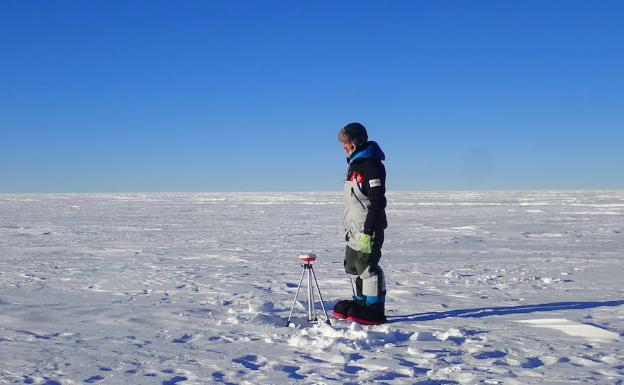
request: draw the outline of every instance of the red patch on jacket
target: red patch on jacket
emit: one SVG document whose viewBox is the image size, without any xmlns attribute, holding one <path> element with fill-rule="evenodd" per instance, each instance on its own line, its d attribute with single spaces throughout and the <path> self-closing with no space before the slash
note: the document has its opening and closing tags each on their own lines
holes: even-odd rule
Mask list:
<svg viewBox="0 0 624 385">
<path fill-rule="evenodd" d="M 360 185 L 362 185 L 364 179 L 362 174 L 358 172 L 353 172 L 349 175 L 348 179 L 349 181 L 353 181 L 354 180 Z"/>
</svg>

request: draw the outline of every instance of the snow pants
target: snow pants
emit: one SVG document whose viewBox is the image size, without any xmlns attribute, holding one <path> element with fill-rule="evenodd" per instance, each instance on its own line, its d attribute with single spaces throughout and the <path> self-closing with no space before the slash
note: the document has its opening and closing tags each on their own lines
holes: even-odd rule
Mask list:
<svg viewBox="0 0 624 385">
<path fill-rule="evenodd" d="M 384 239 L 383 229 L 373 234 L 372 253 L 365 253 L 355 250 L 348 246 L 346 247 L 344 264 L 345 270 L 352 280 L 356 293 L 354 300 L 364 301 L 367 305 L 379 302 L 385 302 L 386 290 L 384 272 L 378 264 L 381 258 L 381 249 Z"/>
</svg>

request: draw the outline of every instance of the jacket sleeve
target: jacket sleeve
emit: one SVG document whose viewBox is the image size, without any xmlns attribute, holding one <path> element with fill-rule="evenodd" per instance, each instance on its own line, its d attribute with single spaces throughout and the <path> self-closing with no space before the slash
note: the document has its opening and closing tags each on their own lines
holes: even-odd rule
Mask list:
<svg viewBox="0 0 624 385">
<path fill-rule="evenodd" d="M 368 197 L 370 204 L 368 208 L 368 213 L 364 225 L 364 233 L 368 234 L 372 234 L 376 228 L 385 228 L 385 217 L 384 212 L 387 202 L 385 196 L 386 189 L 385 184 L 386 174 L 384 165 L 380 161 L 376 162 L 371 162 L 364 171 L 363 193 Z"/>
</svg>

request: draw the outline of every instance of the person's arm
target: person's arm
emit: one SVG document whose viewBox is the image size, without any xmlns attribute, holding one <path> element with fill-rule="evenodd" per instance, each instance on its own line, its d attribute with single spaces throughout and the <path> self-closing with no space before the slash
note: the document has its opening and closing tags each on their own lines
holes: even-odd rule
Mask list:
<svg viewBox="0 0 624 385">
<path fill-rule="evenodd" d="M 371 202 L 368 208 L 368 213 L 364 225 L 364 233 L 367 234 L 372 235 L 375 229 L 381 227 L 383 218 L 382 214 L 387 202 L 385 196 L 385 183 L 386 175 L 385 168 L 381 162 L 371 162 L 364 171 L 363 191 L 370 201 Z"/>
</svg>

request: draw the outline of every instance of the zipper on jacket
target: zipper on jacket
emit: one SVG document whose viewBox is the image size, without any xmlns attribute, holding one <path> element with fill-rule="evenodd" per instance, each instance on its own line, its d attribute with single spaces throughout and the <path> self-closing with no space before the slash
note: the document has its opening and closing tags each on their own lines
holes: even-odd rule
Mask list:
<svg viewBox="0 0 624 385">
<path fill-rule="evenodd" d="M 357 196 L 355 193 L 354 188 L 355 187 L 351 187 L 351 194 L 360 204 L 364 210 L 366 209 L 364 204 L 362 202 Z"/>
</svg>

